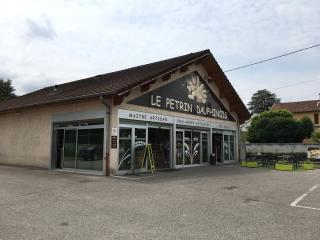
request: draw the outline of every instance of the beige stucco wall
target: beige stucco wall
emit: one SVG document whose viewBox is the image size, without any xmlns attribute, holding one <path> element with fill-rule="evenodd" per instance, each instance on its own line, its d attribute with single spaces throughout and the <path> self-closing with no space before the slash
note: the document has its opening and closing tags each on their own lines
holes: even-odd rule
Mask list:
<svg viewBox="0 0 320 240">
<path fill-rule="evenodd" d="M 310 118 L 314 125 L 315 129 L 316 130 L 320 130 L 320 124 L 315 124 L 314 121 L 314 114 L 317 113 L 319 114 L 319 119 L 320 117 L 320 112 L 303 112 L 301 113 L 293 113 L 293 117 L 298 120 L 303 119 L 301 118 L 306 117 Z"/>
<path fill-rule="evenodd" d="M 145 92 L 141 92 L 140 87 L 132 89 L 129 96 L 125 97 L 122 103 L 118 106 L 112 107 L 111 122 L 111 128 L 117 128 L 119 133 L 119 128 L 118 109 L 123 109 L 143 112 L 159 114 L 170 116 L 174 116 L 183 118 L 207 121 L 229 125 L 234 126 L 238 128 L 238 122 L 225 121 L 217 119 L 208 118 L 203 116 L 199 116 L 160 109 L 153 108 L 128 104 L 127 102 L 140 96 L 146 93 L 169 83 L 185 75 L 194 71 L 197 71 L 206 82 L 208 74 L 202 65 L 190 65 L 187 71 L 182 73 L 183 72 L 178 71 L 172 74 L 169 80 L 164 81 L 160 78 L 153 84 L 151 86 L 149 90 Z M 110 149 L 110 166 L 112 173 L 116 172 L 118 163 L 118 149 Z M 222 103 L 231 114 L 235 120 L 238 120 L 237 114 L 233 112 L 230 112 L 229 104 L 225 98 L 219 100 L 222 102 Z M 212 81 L 209 85 L 212 91 L 219 97 L 219 89 Z"/>
<path fill-rule="evenodd" d="M 1 135 L 0 142 L 0 164 L 7 164 L 33 166 L 48 168 L 51 160 L 52 128 L 51 118 L 54 113 L 67 112 L 76 112 L 104 108 L 103 104 L 97 100 L 91 100 L 86 102 L 63 104 L 52 105 L 45 107 L 31 108 L 8 113 L 0 113 L 0 131 Z"/>
</svg>

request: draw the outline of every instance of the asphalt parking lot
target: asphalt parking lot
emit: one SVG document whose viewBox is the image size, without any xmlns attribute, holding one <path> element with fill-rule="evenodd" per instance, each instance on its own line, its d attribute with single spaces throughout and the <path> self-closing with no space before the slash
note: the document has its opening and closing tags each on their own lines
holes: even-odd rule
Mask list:
<svg viewBox="0 0 320 240">
<path fill-rule="evenodd" d="M 183 170 L 158 173 L 156 176 L 130 179 L 51 172 L 39 169 L 0 166 L 0 239 L 6 240 L 29 239 L 182 239 L 297 239 L 320 239 L 320 185 L 320 170 L 292 172 L 282 172 L 271 170 L 242 168 L 236 165 L 190 168 Z M 298 202 L 294 206 L 290 206 L 294 201 Z"/>
</svg>

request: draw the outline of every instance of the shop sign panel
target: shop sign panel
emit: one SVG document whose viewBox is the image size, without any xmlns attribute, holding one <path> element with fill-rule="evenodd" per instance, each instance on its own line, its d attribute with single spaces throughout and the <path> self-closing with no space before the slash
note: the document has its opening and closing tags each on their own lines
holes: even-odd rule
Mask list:
<svg viewBox="0 0 320 240">
<path fill-rule="evenodd" d="M 230 114 L 212 91 L 198 73 L 195 71 L 161 87 L 151 91 L 139 97 L 128 102 L 130 104 L 162 109 L 190 114 L 224 120 L 235 121 Z"/>
<path fill-rule="evenodd" d="M 117 136 L 111 136 L 111 148 L 117 148 Z"/>
<path fill-rule="evenodd" d="M 222 124 L 218 124 L 213 122 L 204 121 L 192 119 L 183 118 L 171 116 L 162 115 L 149 113 L 120 109 L 119 108 L 118 113 L 120 119 L 126 119 L 142 121 L 153 122 L 170 124 L 174 124 L 186 126 L 191 126 L 205 128 L 211 128 L 227 130 L 237 130 L 236 126 Z"/>
<path fill-rule="evenodd" d="M 211 124 L 210 122 L 201 121 L 197 120 L 188 119 L 180 118 L 176 118 L 176 124 L 180 125 L 193 126 L 206 128 L 210 128 Z"/>
<path fill-rule="evenodd" d="M 173 117 L 169 116 L 162 115 L 156 114 L 146 113 L 134 111 L 126 110 L 119 109 L 118 115 L 119 113 L 119 118 L 134 120 L 147 121 L 153 122 L 164 123 L 173 124 L 174 122 L 174 121 Z"/>
</svg>

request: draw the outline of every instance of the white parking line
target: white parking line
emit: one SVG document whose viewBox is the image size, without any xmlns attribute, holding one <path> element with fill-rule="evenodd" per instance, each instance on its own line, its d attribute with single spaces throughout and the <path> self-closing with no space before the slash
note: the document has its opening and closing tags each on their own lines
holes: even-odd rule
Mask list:
<svg viewBox="0 0 320 240">
<path fill-rule="evenodd" d="M 307 206 L 306 206 L 297 205 L 293 207 L 299 208 L 308 209 L 320 211 L 320 208 L 307 207 Z"/>
<path fill-rule="evenodd" d="M 315 208 L 306 206 L 298 205 L 299 201 L 300 202 L 306 197 L 313 191 L 318 187 L 319 187 L 320 184 L 318 184 L 314 186 L 309 189 L 308 192 L 307 192 L 303 194 L 291 203 L 290 206 L 293 207 L 302 208 L 314 210 L 319 210 L 320 212 L 320 208 Z"/>
</svg>

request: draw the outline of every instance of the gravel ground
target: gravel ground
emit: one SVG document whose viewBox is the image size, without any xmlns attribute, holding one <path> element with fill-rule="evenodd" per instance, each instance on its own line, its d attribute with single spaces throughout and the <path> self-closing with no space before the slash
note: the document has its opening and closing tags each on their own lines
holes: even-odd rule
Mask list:
<svg viewBox="0 0 320 240">
<path fill-rule="evenodd" d="M 44 239 L 142 239 L 243 239 L 247 240 L 252 239 L 320 239 L 320 210 L 290 207 L 290 203 L 307 191 L 313 186 L 320 183 L 320 170 L 291 172 L 282 172 L 271 170 L 242 168 L 235 165 L 224 165 L 226 166 L 189 168 L 182 170 L 157 173 L 154 177 L 147 175 L 143 178 L 128 179 L 53 172 L 39 169 L 0 166 L 0 239 L 6 240 L 33 239 L 31 240 Z M 320 208 L 320 187 L 319 186 L 298 204 L 315 208 Z"/>
</svg>

